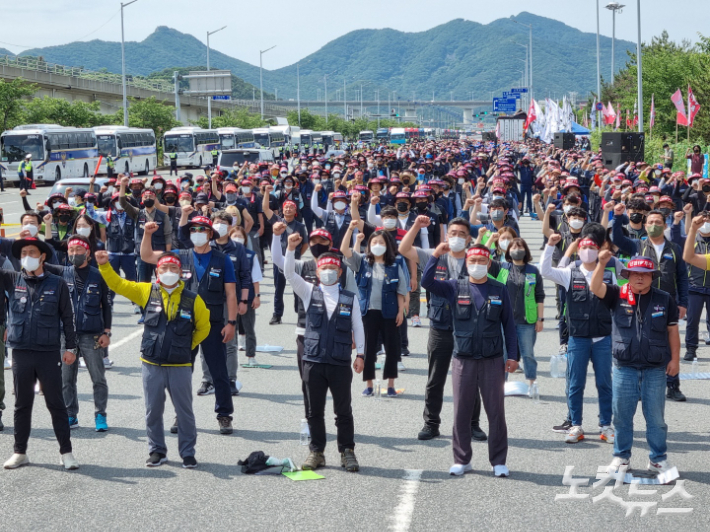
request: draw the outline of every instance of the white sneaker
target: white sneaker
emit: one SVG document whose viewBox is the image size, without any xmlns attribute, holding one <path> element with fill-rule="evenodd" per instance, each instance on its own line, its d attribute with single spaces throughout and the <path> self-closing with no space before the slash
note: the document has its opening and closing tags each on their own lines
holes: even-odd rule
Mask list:
<svg viewBox="0 0 710 532">
<path fill-rule="evenodd" d="M 245 348 L 246 344 L 246 336 L 244 335 L 239 335 L 238 340 L 239 348 L 238 346 L 238 351 L 242 351 L 243 352 L 247 349 Z"/>
<path fill-rule="evenodd" d="M 667 460 L 663 460 L 655 464 L 649 460 L 647 467 L 648 470 L 655 473 L 660 474 L 665 473 L 674 467 Z"/>
<path fill-rule="evenodd" d="M 494 476 L 497 477 L 508 477 L 510 474 L 509 470 L 506 465 L 494 465 L 493 468 Z"/>
<path fill-rule="evenodd" d="M 82 369 L 86 369 L 86 364 L 83 358 L 84 357 L 80 357 L 79 362 L 79 367 Z"/>
<path fill-rule="evenodd" d="M 108 357 L 104 357 L 106 358 L 103 358 L 103 362 L 105 369 L 110 369 L 114 364 L 113 360 L 112 362 Z"/>
<path fill-rule="evenodd" d="M 454 464 L 450 469 L 450 475 L 458 476 L 462 476 L 465 472 L 469 471 L 473 471 L 473 466 L 469 463 L 464 465 L 460 464 Z"/>
<path fill-rule="evenodd" d="M 138 305 L 134 305 L 134 314 L 141 314 L 141 309 Z"/>
<path fill-rule="evenodd" d="M 615 439 L 615 435 L 614 430 L 611 426 L 601 426 L 601 434 L 600 436 L 601 440 L 605 441 L 610 444 L 614 444 Z"/>
<path fill-rule="evenodd" d="M 576 443 L 584 439 L 584 432 L 581 426 L 573 426 L 567 433 L 565 440 L 566 443 Z"/>
<path fill-rule="evenodd" d="M 627 466 L 627 471 L 630 464 L 630 460 L 625 458 L 618 457 L 614 457 L 610 464 L 607 468 L 607 473 L 614 473 L 618 471 L 621 466 Z"/>
<path fill-rule="evenodd" d="M 72 453 L 62 454 L 60 460 L 60 465 L 64 465 L 66 470 L 75 470 L 79 468 L 79 463 L 74 457 Z"/>
<path fill-rule="evenodd" d="M 12 367 L 11 361 L 8 357 L 4 358 L 4 369 L 7 370 L 11 369 Z"/>
<path fill-rule="evenodd" d="M 240 392 L 242 388 L 243 385 L 242 384 L 239 380 L 236 380 L 235 383 L 236 388 L 238 392 Z"/>
<path fill-rule="evenodd" d="M 384 355 L 386 354 L 385 351 L 383 344 L 380 349 L 376 354 L 379 356 L 380 355 Z"/>
<path fill-rule="evenodd" d="M 255 366 L 257 365 L 256 358 L 254 357 L 247 357 L 247 362 L 246 366 Z"/>
<path fill-rule="evenodd" d="M 35 390 L 34 390 L 36 394 L 39 394 L 41 390 L 40 389 L 40 385 L 38 381 L 36 381 L 35 388 Z"/>
<path fill-rule="evenodd" d="M 15 469 L 20 467 L 24 465 L 28 465 L 30 463 L 28 458 L 26 454 L 21 454 L 15 453 L 4 463 L 3 467 L 6 469 Z"/>
<path fill-rule="evenodd" d="M 397 367 L 398 371 L 402 371 L 402 372 L 406 371 L 406 368 L 402 362 L 398 362 L 397 365 Z"/>
</svg>

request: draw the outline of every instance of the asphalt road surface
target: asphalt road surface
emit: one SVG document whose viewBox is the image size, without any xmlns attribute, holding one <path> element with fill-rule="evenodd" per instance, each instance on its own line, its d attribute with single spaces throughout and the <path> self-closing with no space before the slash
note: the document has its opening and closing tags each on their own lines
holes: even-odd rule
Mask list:
<svg viewBox="0 0 710 532">
<path fill-rule="evenodd" d="M 450 381 L 446 388 L 441 438 L 419 443 L 427 368 L 426 349 L 428 319 L 420 329 L 409 329 L 412 355 L 403 359 L 407 369 L 396 382 L 405 392 L 395 399 L 360 397 L 364 384 L 356 376 L 352 388 L 359 473 L 346 473 L 340 468 L 330 398 L 326 418 L 329 436 L 323 480 L 295 482 L 281 475 L 247 476 L 236 463 L 258 449 L 278 458 L 290 457 L 300 465 L 308 451 L 298 443 L 303 407 L 297 363 L 291 290 L 287 287 L 285 323 L 269 327 L 273 297 L 271 263 L 261 289 L 263 296 L 257 322 L 258 343 L 284 346 L 279 354 L 257 353 L 258 363 L 273 365 L 271 369 L 240 369 L 241 395 L 235 398 L 234 435 L 219 435 L 212 396 L 193 398 L 198 429 L 197 470 L 183 470 L 177 451 L 177 436 L 167 434 L 169 463 L 156 469 L 146 469 L 147 447 L 139 358 L 140 327 L 127 300 L 117 297 L 110 357 L 116 364 L 109 372 L 108 433 L 94 432 L 91 384 L 85 369 L 79 373 L 80 427 L 72 432 L 74 452 L 82 467 L 69 473 L 59 465 L 58 447 L 42 397 L 38 395 L 28 453 L 32 465 L 13 471 L 0 470 L 0 513 L 5 530 L 205 530 L 234 528 L 240 530 L 364 530 L 429 531 L 433 529 L 530 531 L 567 528 L 597 530 L 709 530 L 710 462 L 708 458 L 708 380 L 681 381 L 688 403 L 667 403 L 669 460 L 678 467 L 690 500 L 677 496 L 661 500 L 674 486 L 644 486 L 638 489 L 657 489 L 654 495 L 638 495 L 627 485 L 619 486 L 603 500 L 592 501 L 605 490 L 592 485 L 598 468 L 612 461 L 612 447 L 597 436 L 597 396 L 591 367 L 585 400 L 585 441 L 570 446 L 549 429 L 565 416 L 564 380 L 549 377 L 549 359 L 558 349 L 553 290 L 548 282 L 545 330 L 538 337 L 540 404 L 526 397 L 508 397 L 505 404 L 509 435 L 509 478 L 493 478 L 485 443 L 474 442 L 473 471 L 460 478 L 450 477 L 452 408 Z M 11 371 L 4 371 L 9 387 L 6 395 L 5 430 L 0 435 L 1 460 L 12 455 L 13 437 Z M 631 466 L 645 470 L 647 458 L 644 421 L 639 407 Z M 562 482 L 566 466 L 574 466 L 574 477 L 591 479 L 576 491 L 585 498 L 555 500 L 570 491 Z M 15 222 L 22 209 L 16 188 L 0 195 L 7 222 Z M 540 223 L 524 219 L 521 230 L 538 257 L 542 241 Z M 699 348 L 700 371 L 710 371 L 710 347 Z M 646 516 L 638 508 L 627 518 L 628 502 L 648 502 Z M 658 514 L 659 508 L 693 509 L 687 514 Z M 173 420 L 173 408 L 168 400 L 165 415 L 166 430 Z M 195 372 L 192 389 L 199 387 L 200 373 Z M 523 373 L 510 376 L 511 381 L 524 381 Z M 39 201 L 46 188 L 33 191 Z M 687 362 L 680 371 L 691 372 Z"/>
</svg>

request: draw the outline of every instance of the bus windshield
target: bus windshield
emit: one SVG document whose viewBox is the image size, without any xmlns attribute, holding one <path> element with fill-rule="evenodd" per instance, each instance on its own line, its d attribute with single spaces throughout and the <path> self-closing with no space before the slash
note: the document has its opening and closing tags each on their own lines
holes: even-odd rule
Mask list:
<svg viewBox="0 0 710 532">
<path fill-rule="evenodd" d="M 236 148 L 235 136 L 230 134 L 224 134 L 220 135 L 221 145 L 222 149 L 225 150 L 232 149 Z"/>
<path fill-rule="evenodd" d="M 182 135 L 178 136 L 168 136 L 164 137 L 164 149 L 165 153 L 176 152 L 191 152 L 195 151 L 194 137 L 191 135 Z"/>
<path fill-rule="evenodd" d="M 114 135 L 97 135 L 99 154 L 105 157 L 107 156 L 116 157 L 116 140 Z"/>
<path fill-rule="evenodd" d="M 254 134 L 254 140 L 261 145 L 265 147 L 269 147 L 270 145 L 269 138 L 269 134 L 267 133 L 261 133 L 257 134 Z"/>
<path fill-rule="evenodd" d="M 1 161 L 11 163 L 20 161 L 24 159 L 25 155 L 31 154 L 34 161 L 40 161 L 44 160 L 44 151 L 41 135 L 36 134 L 34 135 L 18 135 L 16 136 L 10 135 L 3 137 Z"/>
</svg>

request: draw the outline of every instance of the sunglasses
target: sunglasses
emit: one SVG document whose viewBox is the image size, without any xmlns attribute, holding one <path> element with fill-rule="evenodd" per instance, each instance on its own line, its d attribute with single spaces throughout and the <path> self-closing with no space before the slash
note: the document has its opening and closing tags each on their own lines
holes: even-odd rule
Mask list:
<svg viewBox="0 0 710 532">
<path fill-rule="evenodd" d="M 205 232 L 209 229 L 208 228 L 201 226 L 190 227 L 190 233 L 200 233 Z"/>
</svg>

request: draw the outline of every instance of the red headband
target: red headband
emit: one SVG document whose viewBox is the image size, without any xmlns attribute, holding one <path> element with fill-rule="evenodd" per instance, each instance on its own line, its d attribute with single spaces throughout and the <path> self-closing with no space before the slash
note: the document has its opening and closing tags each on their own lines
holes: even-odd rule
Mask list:
<svg viewBox="0 0 710 532">
<path fill-rule="evenodd" d="M 78 245 L 83 247 L 88 251 L 90 251 L 90 247 L 89 244 L 84 241 L 80 239 L 70 239 L 67 244 L 68 247 L 75 245 Z"/>
<path fill-rule="evenodd" d="M 341 260 L 336 257 L 326 257 L 319 259 L 317 262 L 317 267 L 319 268 L 325 265 L 334 265 L 338 267 L 339 268 L 341 268 Z"/>
<path fill-rule="evenodd" d="M 488 249 L 478 248 L 471 248 L 467 251 L 466 256 L 467 259 L 471 256 L 483 256 L 487 258 L 488 260 L 490 257 L 490 252 Z"/>
<path fill-rule="evenodd" d="M 284 200 L 283 206 L 285 206 L 289 204 L 293 206 L 293 207 L 297 209 L 297 206 L 295 202 L 291 200 L 286 200 L 285 202 Z"/>
<path fill-rule="evenodd" d="M 593 240 L 589 238 L 585 238 L 581 240 L 580 239 L 578 246 L 578 247 L 585 246 L 592 246 L 598 249 L 599 247 L 597 243 Z"/>
<path fill-rule="evenodd" d="M 181 266 L 181 262 L 180 261 L 177 257 L 169 255 L 170 256 L 163 256 L 159 259 L 157 263 L 157 267 L 159 267 L 163 264 L 175 264 L 179 266 Z"/>
</svg>

